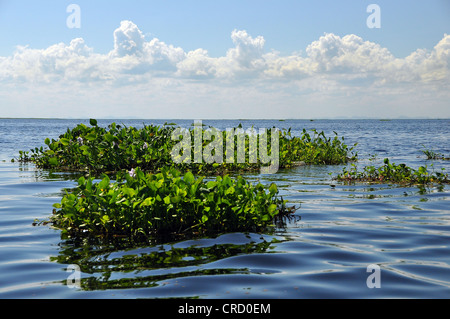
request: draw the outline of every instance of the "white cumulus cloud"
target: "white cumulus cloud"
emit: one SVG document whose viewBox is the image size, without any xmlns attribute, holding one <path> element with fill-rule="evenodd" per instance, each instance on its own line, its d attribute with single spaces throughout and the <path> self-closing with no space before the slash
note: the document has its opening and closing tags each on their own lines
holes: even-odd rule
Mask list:
<svg viewBox="0 0 450 319">
<path fill-rule="evenodd" d="M 332 104 L 349 105 L 348 101 L 374 101 L 379 99 L 390 102 L 393 95 L 406 101 L 437 101 L 437 105 L 445 105 L 450 97 L 450 35 L 446 35 L 430 50 L 418 49 L 405 58 L 397 58 L 388 49 L 353 34 L 342 36 L 326 33 L 302 50 L 285 56 L 272 49 L 267 49 L 264 37 L 251 35 L 244 30 L 233 30 L 230 35 L 232 44 L 224 56 L 211 57 L 203 47 L 189 51 L 166 43 L 157 38 L 147 39 L 137 25 L 130 21 L 122 21 L 114 32 L 113 50 L 105 54 L 96 53 L 82 38 L 73 39 L 69 44 L 57 43 L 41 50 L 19 45 L 11 56 L 0 57 L 0 101 L 20 99 L 20 105 L 27 105 L 27 95 L 12 94 L 38 88 L 29 99 L 35 101 L 41 93 L 44 106 L 50 95 L 54 101 L 64 99 L 60 93 L 72 92 L 76 87 L 76 95 L 71 95 L 72 100 L 82 95 L 85 101 L 99 101 L 98 94 L 102 94 L 110 104 L 119 101 L 132 101 L 137 105 L 155 105 L 165 99 L 167 103 L 196 105 L 199 101 L 214 100 L 222 105 L 232 98 L 233 103 L 249 102 L 250 96 L 256 104 L 264 102 L 267 110 L 274 103 L 277 109 L 283 102 L 294 108 L 301 104 L 321 105 Z"/>
<path fill-rule="evenodd" d="M 174 78 L 217 79 L 238 78 L 264 80 L 297 80 L 316 76 L 332 78 L 337 81 L 358 78 L 369 78 L 378 83 L 407 82 L 427 82 L 448 80 L 450 64 L 450 35 L 444 35 L 443 39 L 430 51 L 419 49 L 403 59 L 396 58 L 388 49 L 353 34 L 341 37 L 328 32 L 306 47 L 305 54 L 295 53 L 284 57 L 275 51 L 265 52 L 265 39 L 261 36 L 252 37 L 244 30 L 233 30 L 230 35 L 234 46 L 228 50 L 225 56 L 214 58 L 209 56 L 207 51 L 201 48 L 187 52 L 180 48 L 166 43 L 156 38 L 147 39 L 137 25 L 130 21 L 122 21 L 114 33 L 114 48 L 107 54 L 97 54 L 80 38 L 72 40 L 69 45 L 61 43 L 40 50 L 22 46 L 10 57 L 0 57 L 0 81 L 28 81 L 48 83 L 54 81 L 116 81 L 123 83 L 124 77 L 149 78 L 155 76 L 162 76 Z"/>
</svg>

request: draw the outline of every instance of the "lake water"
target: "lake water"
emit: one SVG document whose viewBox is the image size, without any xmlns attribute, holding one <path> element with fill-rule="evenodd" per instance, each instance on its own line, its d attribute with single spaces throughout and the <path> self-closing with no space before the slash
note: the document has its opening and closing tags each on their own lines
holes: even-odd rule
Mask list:
<svg viewBox="0 0 450 319">
<path fill-rule="evenodd" d="M 60 201 L 64 189 L 76 185 L 70 174 L 54 173 L 37 169 L 31 164 L 10 163 L 20 150 L 43 146 L 45 137 L 55 138 L 84 120 L 0 119 L 0 298 L 155 298 L 196 297 L 208 299 L 225 298 L 284 298 L 450 298 L 450 186 L 408 187 L 385 184 L 377 185 L 358 184 L 344 185 L 331 180 L 345 166 L 307 166 L 281 171 L 273 175 L 247 175 L 248 180 L 277 184 L 282 196 L 293 205 L 301 206 L 296 215 L 301 219 L 272 234 L 223 234 L 211 238 L 134 246 L 125 240 L 112 242 L 62 240 L 59 231 L 44 225 L 32 226 L 34 219 L 46 219 L 52 213 L 52 205 Z M 335 130 L 349 145 L 358 142 L 359 165 L 378 165 L 388 156 L 395 163 L 404 163 L 415 168 L 424 165 L 450 170 L 450 161 L 427 160 L 420 150 L 425 147 L 450 156 L 450 120 L 364 120 L 206 121 L 202 122 L 220 129 L 235 128 L 241 122 L 243 127 L 292 128 L 293 134 L 299 134 L 303 128 L 322 130 L 330 137 Z M 379 265 L 379 277 L 370 282 L 381 284 L 380 288 L 368 288 L 367 281 L 369 276 L 368 265 Z M 145 120 L 114 120 L 118 123 L 139 127 L 143 124 L 162 124 L 167 121 Z M 81 287 L 71 285 L 70 264 L 80 268 Z M 185 126 L 191 125 L 193 121 L 170 121 Z M 99 125 L 111 124 L 112 120 L 100 120 Z"/>
</svg>

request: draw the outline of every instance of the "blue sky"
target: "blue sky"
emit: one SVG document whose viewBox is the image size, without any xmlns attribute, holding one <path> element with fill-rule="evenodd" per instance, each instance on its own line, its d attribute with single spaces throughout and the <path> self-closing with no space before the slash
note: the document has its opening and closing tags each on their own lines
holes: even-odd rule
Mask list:
<svg viewBox="0 0 450 319">
<path fill-rule="evenodd" d="M 355 1 L 248 0 L 208 1 L 204 0 L 126 1 L 0 1 L 0 117 L 64 117 L 251 118 L 422 117 L 450 117 L 449 88 L 450 70 L 450 9 L 450 0 L 413 1 Z M 81 28 L 68 28 L 66 7 L 72 3 L 80 6 Z M 370 14 L 365 10 L 372 2 L 381 8 L 381 28 L 368 28 L 366 21 Z M 137 43 L 137 47 L 131 51 L 124 50 Z"/>
</svg>

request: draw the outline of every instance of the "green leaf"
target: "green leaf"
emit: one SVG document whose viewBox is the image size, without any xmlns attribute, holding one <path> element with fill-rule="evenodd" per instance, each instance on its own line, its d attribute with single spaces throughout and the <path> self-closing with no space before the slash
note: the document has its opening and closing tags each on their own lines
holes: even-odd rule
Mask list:
<svg viewBox="0 0 450 319">
<path fill-rule="evenodd" d="M 60 143 L 64 145 L 65 146 L 67 146 L 69 143 L 70 142 L 69 139 L 65 138 L 61 138 L 60 141 Z"/>
<path fill-rule="evenodd" d="M 49 159 L 49 164 L 53 166 L 57 166 L 58 164 L 58 159 L 55 157 L 53 157 Z"/>
<path fill-rule="evenodd" d="M 162 179 L 158 180 L 158 181 L 154 183 L 155 187 L 158 189 L 162 187 L 164 183 L 164 179 Z"/>
<path fill-rule="evenodd" d="M 276 194 L 278 191 L 276 184 L 272 183 L 270 187 L 269 186 L 269 190 L 270 194 Z"/>
<path fill-rule="evenodd" d="M 93 126 L 97 126 L 97 120 L 93 119 L 90 119 L 90 125 Z"/>
<path fill-rule="evenodd" d="M 268 208 L 268 212 L 271 214 L 273 214 L 276 210 L 277 209 L 277 205 L 275 204 L 271 204 Z"/>
<path fill-rule="evenodd" d="M 110 142 L 110 143 L 114 141 L 114 136 L 110 133 L 108 133 L 104 135 L 104 139 L 109 142 Z"/>
<path fill-rule="evenodd" d="M 139 168 L 135 170 L 136 177 L 139 179 L 144 179 L 145 177 L 145 173 L 141 170 Z"/>
<path fill-rule="evenodd" d="M 178 196 L 174 196 L 170 198 L 170 200 L 172 204 L 176 204 L 176 203 L 180 202 L 181 198 L 181 197 L 177 195 Z"/>
<path fill-rule="evenodd" d="M 141 204 L 141 201 L 137 201 L 133 203 L 133 210 L 137 205 Z"/>
<path fill-rule="evenodd" d="M 80 185 L 84 185 L 86 181 L 85 177 L 81 176 L 78 180 L 78 184 Z"/>
<path fill-rule="evenodd" d="M 168 205 L 171 203 L 171 199 L 169 195 L 168 194 L 165 198 L 164 196 L 164 203 Z"/>
<path fill-rule="evenodd" d="M 98 136 L 94 133 L 88 133 L 90 134 L 86 135 L 86 139 L 90 140 L 91 141 L 95 140 L 97 137 Z"/>
<path fill-rule="evenodd" d="M 214 181 L 209 181 L 206 185 L 207 188 L 210 189 L 214 188 L 216 186 L 216 182 Z"/>
<path fill-rule="evenodd" d="M 208 216 L 204 215 L 203 214 L 201 221 L 202 223 L 206 223 L 208 220 Z"/>
<path fill-rule="evenodd" d="M 195 180 L 195 178 L 193 174 L 189 171 L 184 175 L 184 181 L 189 184 L 192 184 Z"/>
<path fill-rule="evenodd" d="M 143 206 L 150 206 L 155 202 L 155 198 L 149 197 L 147 198 L 142 202 L 140 206 L 142 207 Z"/>
<path fill-rule="evenodd" d="M 101 182 L 99 183 L 98 188 L 101 189 L 105 189 L 109 186 L 110 182 L 110 180 L 108 176 L 105 176 Z"/>
<path fill-rule="evenodd" d="M 235 188 L 232 186 L 230 187 L 225 191 L 225 195 L 232 194 L 236 193 L 235 192 Z"/>
<path fill-rule="evenodd" d="M 132 197 L 136 194 L 136 190 L 132 189 L 134 188 L 129 188 L 125 187 L 122 189 L 122 193 L 125 195 L 129 195 L 128 196 Z"/>
<path fill-rule="evenodd" d="M 87 189 L 90 193 L 92 190 L 92 178 L 88 178 L 87 180 L 86 187 L 86 191 Z"/>
</svg>

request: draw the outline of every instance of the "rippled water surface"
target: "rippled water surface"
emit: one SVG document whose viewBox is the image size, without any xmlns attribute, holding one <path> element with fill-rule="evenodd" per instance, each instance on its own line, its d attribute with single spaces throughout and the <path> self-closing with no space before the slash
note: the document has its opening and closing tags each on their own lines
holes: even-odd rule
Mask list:
<svg viewBox="0 0 450 319">
<path fill-rule="evenodd" d="M 37 170 L 34 166 L 11 163 L 10 159 L 18 156 L 19 151 L 42 146 L 46 137 L 55 138 L 82 120 L 46 120 L 0 119 L 0 298 L 160 298 L 183 297 L 218 298 L 450 298 L 450 186 L 408 187 L 394 185 L 338 184 L 332 179 L 344 166 L 307 166 L 281 171 L 273 175 L 247 175 L 248 179 L 265 183 L 277 182 L 281 195 L 293 205 L 301 206 L 296 215 L 300 218 L 273 234 L 221 234 L 216 237 L 136 246 L 124 239 L 113 242 L 85 241 L 77 242 L 61 239 L 60 232 L 44 225 L 32 226 L 35 219 L 44 219 L 51 214 L 53 203 L 60 202 L 64 189 L 75 186 L 74 178 L 67 174 Z M 358 165 L 380 164 L 386 156 L 396 163 L 404 163 L 416 168 L 421 165 L 450 169 L 450 161 L 426 160 L 420 150 L 426 147 L 450 157 L 450 120 L 380 120 L 242 121 L 203 121 L 208 125 L 221 129 L 243 126 L 291 128 L 294 134 L 314 128 L 332 137 L 334 131 L 345 137 L 348 144 L 359 143 L 356 149 L 360 158 Z M 368 288 L 367 279 L 373 273 L 366 270 L 372 263 L 380 267 L 381 288 Z M 72 272 L 67 271 L 70 265 L 77 265 L 81 272 L 81 287 L 70 288 Z M 126 125 L 162 124 L 166 121 L 140 120 L 115 120 Z M 189 126 L 193 121 L 174 121 L 179 124 Z M 107 125 L 112 120 L 102 120 L 98 124 Z"/>
</svg>

